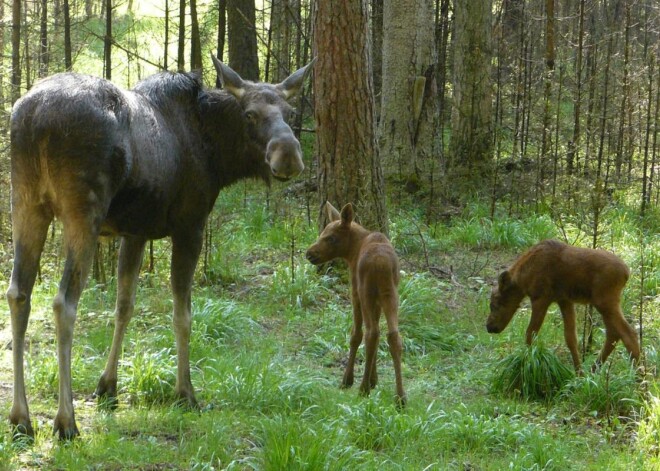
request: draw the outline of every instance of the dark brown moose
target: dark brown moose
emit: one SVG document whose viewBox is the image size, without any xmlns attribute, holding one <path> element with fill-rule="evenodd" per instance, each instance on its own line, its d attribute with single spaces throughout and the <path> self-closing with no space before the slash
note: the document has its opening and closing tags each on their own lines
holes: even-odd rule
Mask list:
<svg viewBox="0 0 660 471">
<path fill-rule="evenodd" d="M 388 331 L 387 338 L 395 372 L 397 403 L 400 407 L 405 405 L 406 397 L 403 387 L 401 369 L 402 342 L 398 328 L 398 299 L 399 267 L 397 255 L 386 236 L 378 232 L 371 232 L 353 221 L 354 213 L 353 206 L 349 203 L 343 207 L 341 213 L 327 201 L 325 206 L 330 222 L 321 233 L 317 241 L 307 250 L 306 257 L 314 265 L 322 264 L 336 258 L 343 258 L 348 264 L 351 276 L 351 294 L 353 309 L 353 325 L 350 343 L 349 357 L 341 385 L 345 388 L 352 387 L 354 380 L 354 366 L 357 350 L 363 340 L 363 324 L 366 331 L 364 335 L 366 355 L 363 379 L 360 388 L 361 393 L 367 395 L 376 385 L 378 380 L 376 362 L 380 332 L 379 325 L 381 310 L 385 315 Z"/>
<path fill-rule="evenodd" d="M 509 323 L 525 296 L 529 296 L 532 309 L 531 319 L 526 332 L 526 343 L 531 344 L 533 337 L 539 332 L 550 304 L 555 302 L 559 305 L 563 318 L 565 340 L 570 351 L 576 372 L 581 372 L 581 362 L 579 358 L 574 303 L 593 305 L 600 313 L 604 321 L 606 332 L 605 342 L 594 366 L 602 364 L 612 352 L 617 341 L 621 339 L 634 361 L 640 357 L 640 348 L 636 332 L 625 319 L 620 308 L 622 291 L 629 277 L 629 269 L 621 259 L 608 251 L 576 247 L 552 240 L 546 240 L 534 246 L 520 256 L 510 268 L 499 275 L 498 284 L 493 289 L 490 302 L 490 314 L 487 321 L 487 330 L 491 333 L 500 333 Z"/>
<path fill-rule="evenodd" d="M 133 314 L 138 275 L 146 240 L 172 237 L 171 284 L 173 295 L 173 321 L 178 359 L 175 394 L 185 405 L 197 407 L 190 376 L 189 347 L 191 324 L 191 283 L 202 245 L 205 222 L 221 189 L 243 178 L 286 179 L 297 176 L 303 169 L 301 146 L 286 122 L 292 110 L 287 101 L 298 93 L 311 68 L 311 63 L 276 85 L 244 81 L 235 71 L 212 57 L 223 90 L 204 89 L 198 73 L 160 73 L 140 82 L 132 91 L 122 91 L 106 80 L 72 73 L 57 74 L 40 82 L 16 103 L 11 114 L 11 164 L 14 265 L 7 297 L 10 309 L 13 335 L 14 396 L 9 418 L 16 434 L 35 435 L 30 419 L 24 381 L 24 341 L 30 310 L 31 295 L 48 227 L 55 216 L 62 222 L 66 261 L 54 305 L 59 371 L 59 407 L 54 420 L 54 430 L 62 440 L 79 435 L 74 416 L 71 382 L 71 350 L 78 303 L 85 284 L 99 235 L 120 235 L 115 331 L 107 364 L 96 389 L 96 396 L 112 407 L 116 406 L 118 361 L 125 330 Z"/>
</svg>

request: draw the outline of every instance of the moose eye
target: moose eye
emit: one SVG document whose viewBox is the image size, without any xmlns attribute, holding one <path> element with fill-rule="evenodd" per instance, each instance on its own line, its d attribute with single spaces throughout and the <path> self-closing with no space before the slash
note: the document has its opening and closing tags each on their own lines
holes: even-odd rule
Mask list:
<svg viewBox="0 0 660 471">
<path fill-rule="evenodd" d="M 257 116 L 256 112 L 252 111 L 246 111 L 245 113 L 245 117 L 248 122 L 251 123 L 255 123 L 257 120 Z"/>
<path fill-rule="evenodd" d="M 326 239 L 328 243 L 332 245 L 336 245 L 337 243 L 337 237 L 334 235 L 329 235 Z"/>
</svg>

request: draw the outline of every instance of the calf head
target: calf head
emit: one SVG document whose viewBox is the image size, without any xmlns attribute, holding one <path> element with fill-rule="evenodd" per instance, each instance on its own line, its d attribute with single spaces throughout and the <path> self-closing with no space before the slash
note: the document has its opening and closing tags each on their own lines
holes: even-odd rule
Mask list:
<svg viewBox="0 0 660 471">
<path fill-rule="evenodd" d="M 489 333 L 499 333 L 503 331 L 509 323 L 519 306 L 524 296 L 521 290 L 514 284 L 508 271 L 503 271 L 498 278 L 498 284 L 492 290 L 490 302 L 490 313 L 488 317 L 486 326 Z"/>
<path fill-rule="evenodd" d="M 274 178 L 281 180 L 287 180 L 300 174 L 304 169 L 301 146 L 287 123 L 293 110 L 288 101 L 296 96 L 301 89 L 305 80 L 311 71 L 315 58 L 306 66 L 293 73 L 280 84 L 256 83 L 242 79 L 236 72 L 213 56 L 212 57 L 221 85 L 237 99 L 243 110 L 249 137 L 259 146 Z"/>
<path fill-rule="evenodd" d="M 351 203 L 346 204 L 340 212 L 327 201 L 325 207 L 329 222 L 322 232 L 317 240 L 306 252 L 306 257 L 313 265 L 318 265 L 339 257 L 346 257 L 350 251 L 351 237 L 351 227 L 354 216 L 354 211 Z"/>
</svg>

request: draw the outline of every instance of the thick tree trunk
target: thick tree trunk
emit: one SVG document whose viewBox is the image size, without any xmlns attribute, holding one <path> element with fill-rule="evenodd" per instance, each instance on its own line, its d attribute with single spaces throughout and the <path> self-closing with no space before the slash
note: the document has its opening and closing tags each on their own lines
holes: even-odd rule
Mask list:
<svg viewBox="0 0 660 471">
<path fill-rule="evenodd" d="M 11 82 L 12 86 L 12 104 L 17 101 L 21 94 L 20 85 L 21 87 L 21 64 L 20 60 L 21 40 L 21 0 L 14 0 L 12 6 L 12 78 Z"/>
<path fill-rule="evenodd" d="M 229 44 L 228 52 L 229 66 L 235 71 L 244 79 L 255 81 L 259 79 L 259 70 L 257 50 L 257 41 L 255 24 L 256 20 L 255 4 L 255 0 L 227 0 L 228 46 Z"/>
<path fill-rule="evenodd" d="M 313 51 L 318 60 L 314 72 L 316 135 L 319 189 L 319 221 L 322 228 L 327 221 L 321 207 L 328 200 L 336 206 L 351 202 L 356 206 L 361 223 L 373 230 L 387 231 L 387 222 L 382 173 L 374 128 L 375 124 L 374 102 L 370 56 L 368 45 L 367 1 L 351 2 L 340 0 L 315 1 L 312 12 L 314 33 Z"/>
<path fill-rule="evenodd" d="M 180 0 L 179 7 L 179 16 L 178 37 L 177 60 L 177 70 L 181 72 L 185 70 L 185 12 L 186 4 L 185 0 Z"/>
<path fill-rule="evenodd" d="M 489 169 L 492 158 L 492 96 L 490 70 L 490 64 L 492 57 L 491 28 L 492 7 L 491 0 L 485 1 L 462 1 L 454 2 L 454 50 L 452 128 L 450 147 L 453 166 L 452 173 L 457 176 L 464 176 L 469 184 L 480 182 Z"/>
<path fill-rule="evenodd" d="M 433 153 L 433 140 L 435 133 L 433 122 L 437 114 L 435 75 L 435 55 L 433 0 L 385 0 L 383 11 L 383 29 L 388 32 L 383 38 L 382 102 L 379 135 L 380 152 L 386 174 L 398 173 L 410 191 L 416 191 L 420 184 L 420 160 L 429 161 Z"/>
</svg>

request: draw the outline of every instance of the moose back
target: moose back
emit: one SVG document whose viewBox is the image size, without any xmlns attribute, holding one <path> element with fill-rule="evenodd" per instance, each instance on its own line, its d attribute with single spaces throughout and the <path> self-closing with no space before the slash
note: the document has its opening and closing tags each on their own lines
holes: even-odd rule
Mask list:
<svg viewBox="0 0 660 471">
<path fill-rule="evenodd" d="M 224 90 L 204 90 L 198 73 L 160 73 L 141 82 L 131 91 L 125 91 L 102 79 L 70 73 L 58 74 L 42 81 L 16 103 L 11 115 L 11 163 L 14 264 L 7 297 L 10 308 L 13 338 L 14 394 L 10 418 L 15 433 L 33 436 L 24 383 L 24 341 L 30 310 L 30 300 L 48 227 L 55 216 L 62 222 L 66 261 L 54 304 L 59 372 L 59 405 L 53 426 L 60 438 L 70 439 L 79 433 L 75 422 L 71 386 L 71 351 L 77 307 L 100 234 L 113 234 L 122 237 L 119 253 L 115 333 L 107 363 L 95 393 L 113 407 L 116 403 L 118 362 L 125 330 L 133 314 L 138 275 L 146 240 L 170 236 L 172 241 L 171 280 L 173 295 L 173 319 L 178 359 L 175 394 L 184 404 L 197 405 L 190 378 L 189 345 L 191 322 L 191 283 L 202 245 L 204 225 L 221 188 L 247 177 L 289 179 L 303 171 L 301 146 L 286 121 L 292 111 L 287 101 L 298 93 L 311 68 L 311 63 L 276 85 L 244 81 L 236 72 L 213 57 L 214 65 Z"/>
</svg>

